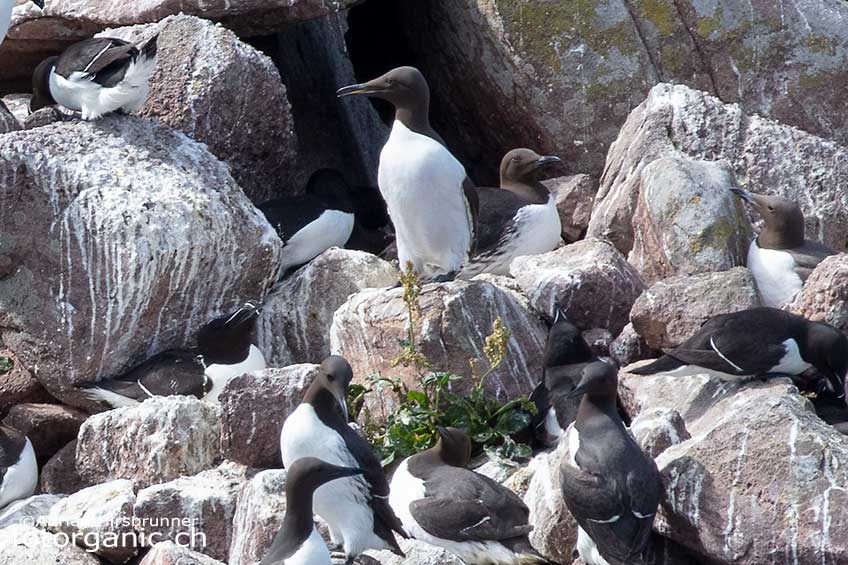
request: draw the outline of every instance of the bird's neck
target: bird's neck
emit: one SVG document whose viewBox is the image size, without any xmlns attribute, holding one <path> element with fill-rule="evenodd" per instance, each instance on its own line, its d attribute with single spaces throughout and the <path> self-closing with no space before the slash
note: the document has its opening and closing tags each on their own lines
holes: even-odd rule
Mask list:
<svg viewBox="0 0 848 565">
<path fill-rule="evenodd" d="M 316 381 L 310 385 L 302 401 L 311 405 L 316 414 L 323 423 L 334 429 L 339 429 L 347 426 L 334 395 Z"/>
<path fill-rule="evenodd" d="M 280 530 L 294 537 L 302 543 L 308 539 L 314 529 L 312 502 L 313 493 L 311 489 L 297 489 L 301 491 L 305 490 L 309 492 L 294 492 L 286 494 L 286 501 L 287 509 Z"/>
<path fill-rule="evenodd" d="M 584 396 L 579 405 L 576 421 L 579 429 L 581 423 L 586 422 L 599 416 L 602 416 L 614 421 L 621 421 L 620 417 L 617 410 L 617 393 L 609 394 L 596 394 Z"/>
<path fill-rule="evenodd" d="M 779 228 L 767 224 L 757 238 L 758 247 L 769 249 L 791 249 L 799 247 L 803 245 L 805 240 L 804 225 L 782 226 Z"/>
<path fill-rule="evenodd" d="M 500 187 L 513 193 L 517 196 L 524 202 L 528 204 L 535 204 L 539 205 L 547 203 L 550 197 L 550 192 L 542 183 L 537 180 L 514 180 L 501 178 Z"/>
<path fill-rule="evenodd" d="M 429 120 L 429 108 L 427 102 L 415 102 L 407 105 L 396 107 L 395 119 L 411 131 L 431 138 L 443 145 L 445 145 L 444 141 L 441 137 L 432 127 Z"/>
</svg>

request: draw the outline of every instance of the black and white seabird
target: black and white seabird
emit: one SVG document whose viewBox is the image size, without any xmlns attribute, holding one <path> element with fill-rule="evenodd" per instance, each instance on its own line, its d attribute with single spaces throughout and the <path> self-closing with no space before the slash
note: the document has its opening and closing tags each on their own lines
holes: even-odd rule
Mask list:
<svg viewBox="0 0 848 565">
<path fill-rule="evenodd" d="M 582 396 L 576 420 L 567 431 L 570 456 L 561 462 L 561 488 L 566 505 L 578 524 L 577 550 L 586 565 L 635 565 L 648 562 L 652 526 L 663 490 L 661 477 L 653 459 L 645 455 L 626 428 L 617 410 L 617 370 L 606 362 L 596 361 L 585 366 L 579 383 L 572 393 L 573 398 Z"/>
<path fill-rule="evenodd" d="M 313 520 L 313 494 L 317 488 L 331 481 L 363 474 L 363 469 L 337 466 L 311 456 L 296 460 L 287 470 L 285 487 L 286 499 L 286 512 L 280 529 L 276 535 L 268 552 L 259 565 L 331 565 L 331 555 L 323 539 L 315 527 Z"/>
<path fill-rule="evenodd" d="M 342 547 L 348 564 L 367 549 L 388 549 L 403 556 L 392 531 L 406 535 L 400 522 L 388 504 L 389 486 L 380 464 L 369 444 L 348 425 L 346 397 L 353 376 L 351 366 L 343 357 L 331 356 L 323 361 L 318 372 L 297 409 L 286 419 L 281 430 L 280 443 L 283 465 L 288 468 L 301 457 L 316 457 L 335 465 L 363 468 L 363 475 L 341 479 L 319 487 L 313 497 L 314 511 L 328 524 L 333 545 Z"/>
<path fill-rule="evenodd" d="M 0 425 L 0 509 L 17 500 L 29 497 L 34 493 L 38 480 L 38 467 L 33 447 L 29 439 L 22 433 L 8 426 Z"/>
<path fill-rule="evenodd" d="M 509 151 L 502 160 L 500 167 L 500 188 L 479 187 L 481 199 L 479 237 L 477 243 L 478 253 L 461 269 L 460 278 L 470 278 L 482 272 L 508 276 L 510 266 L 514 257 L 545 253 L 556 248 L 561 241 L 561 222 L 554 195 L 539 181 L 540 173 L 544 168 L 562 161 L 556 156 L 541 156 L 530 149 L 520 148 Z M 506 200 L 500 194 L 496 205 L 486 206 L 494 200 L 489 196 L 492 191 L 506 191 L 510 197 Z"/>
<path fill-rule="evenodd" d="M 663 351 L 664 355 L 654 362 L 631 371 L 635 374 L 647 375 L 661 373 L 673 375 L 694 374 L 705 370 L 724 380 L 742 380 L 754 376 L 787 375 L 791 376 L 800 375 L 812 366 L 820 373 L 828 390 L 841 398 L 845 392 L 845 382 L 848 375 L 848 337 L 835 328 L 825 323 L 810 321 L 800 316 L 776 308 L 760 307 L 712 317 L 697 332 L 677 347 Z"/>
<path fill-rule="evenodd" d="M 198 331 L 196 349 L 163 351 L 118 378 L 102 380 L 85 387 L 86 394 L 93 400 L 107 403 L 111 407 L 133 406 L 153 396 L 190 395 L 216 403 L 219 394 L 230 379 L 244 373 L 266 368 L 265 358 L 261 352 L 251 341 L 259 311 L 255 303 L 249 302 L 231 314 L 215 318 L 206 324 Z"/>
<path fill-rule="evenodd" d="M 114 38 L 92 38 L 71 45 L 61 55 L 48 58 L 38 65 L 33 75 L 33 97 L 30 104 L 31 112 L 47 106 L 58 104 L 70 110 L 81 112 L 83 120 L 93 120 L 114 111 L 132 112 L 143 106 L 149 91 L 149 79 L 155 68 L 158 35 L 150 39 L 140 48 L 123 40 Z"/>
<path fill-rule="evenodd" d="M 790 302 L 814 269 L 826 256 L 835 255 L 835 251 L 819 243 L 806 240 L 804 216 L 798 204 L 794 201 L 785 197 L 755 194 L 739 188 L 731 188 L 735 194 L 756 208 L 764 220 L 765 228 L 750 244 L 747 260 L 747 264 L 756 281 L 764 306 L 780 307 Z"/>
<path fill-rule="evenodd" d="M 537 413 L 531 420 L 531 427 L 535 441 L 543 445 L 550 446 L 557 444 L 565 435 L 565 431 L 575 419 L 580 399 L 571 398 L 570 394 L 580 381 L 584 365 L 597 359 L 577 328 L 567 317 L 559 306 L 555 309 L 553 323 L 548 335 L 543 358 L 543 377 L 529 398 L 536 405 Z"/>
<path fill-rule="evenodd" d="M 393 475 L 389 500 L 392 507 L 401 520 L 408 534 L 414 538 L 450 551 L 468 565 L 518 565 L 549 562 L 533 549 L 527 537 L 532 528 L 529 522 L 529 510 L 519 497 L 509 489 L 487 477 L 465 468 L 471 457 L 471 443 L 466 433 L 460 429 L 439 427 L 438 431 L 440 438 L 434 447 L 403 460 Z"/>
<path fill-rule="evenodd" d="M 477 193 L 463 166 L 451 153 L 429 122 L 429 87 L 423 75 L 414 67 L 398 67 L 371 81 L 342 88 L 337 92 L 339 97 L 362 94 L 387 100 L 396 107 L 395 120 L 389 137 L 381 152 L 378 173 L 378 183 L 395 228 L 398 257 L 402 269 L 410 261 L 414 270 L 427 280 L 450 280 L 467 260 L 474 247 L 478 201 Z"/>
<path fill-rule="evenodd" d="M 10 27 L 13 10 L 16 3 L 16 0 L 0 0 L 0 43 L 1 45 Z M 44 0 L 32 0 L 30 1 L 41 9 L 44 9 Z"/>
</svg>

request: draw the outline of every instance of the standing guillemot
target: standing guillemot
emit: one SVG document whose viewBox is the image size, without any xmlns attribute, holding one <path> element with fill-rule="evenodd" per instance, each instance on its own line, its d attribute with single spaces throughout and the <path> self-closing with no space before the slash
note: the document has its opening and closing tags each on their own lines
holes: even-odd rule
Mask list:
<svg viewBox="0 0 848 565">
<path fill-rule="evenodd" d="M 790 199 L 778 196 L 759 195 L 739 188 L 732 188 L 731 191 L 748 203 L 754 206 L 763 218 L 765 225 L 764 229 L 750 244 L 747 260 L 747 265 L 753 275 L 765 306 L 780 307 L 791 301 L 813 270 L 825 257 L 835 254 L 835 251 L 819 243 L 805 240 L 804 215 L 797 203 Z"/>
<path fill-rule="evenodd" d="M 110 38 L 92 38 L 72 45 L 60 55 L 48 58 L 38 65 L 33 75 L 33 97 L 30 104 L 31 112 L 46 106 L 58 104 L 70 110 L 81 112 L 83 120 L 94 120 L 108 113 L 119 110 L 129 113 L 139 109 L 146 100 L 149 90 L 149 79 L 155 68 L 158 35 L 148 40 L 141 48 L 120 39 Z"/>
<path fill-rule="evenodd" d="M 112 408 L 135 405 L 152 396 L 189 395 L 216 403 L 219 394 L 230 379 L 247 372 L 266 368 L 264 356 L 252 342 L 252 336 L 260 310 L 255 303 L 249 302 L 231 314 L 218 317 L 205 324 L 197 333 L 197 349 L 187 350 L 168 350 L 158 354 L 121 376 L 113 379 L 104 379 L 83 388 L 91 400 L 107 403 Z"/>
<path fill-rule="evenodd" d="M 323 169 L 313 173 L 307 184 L 306 194 L 271 200 L 259 205 L 259 209 L 264 213 L 268 221 L 276 230 L 284 245 L 281 260 L 280 277 L 284 276 L 289 270 L 300 266 L 310 261 L 331 247 L 343 247 L 351 236 L 355 225 L 354 205 L 351 199 L 350 188 L 341 174 L 329 169 Z"/>
<path fill-rule="evenodd" d="M 724 380 L 740 380 L 754 376 L 785 375 L 799 375 L 812 366 L 824 377 L 824 383 L 828 390 L 841 398 L 845 392 L 845 382 L 848 377 L 848 337 L 832 326 L 821 322 L 812 322 L 800 316 L 776 308 L 760 307 L 714 317 L 705 322 L 697 332 L 677 347 L 663 351 L 665 355 L 650 364 L 629 371 L 634 374 L 647 375 L 661 373 L 672 375 L 693 374 L 706 371 Z"/>
<path fill-rule="evenodd" d="M 460 271 L 459 278 L 470 278 L 483 272 L 508 276 L 510 264 L 515 257 L 545 253 L 556 248 L 561 240 L 561 223 L 554 196 L 539 180 L 541 169 L 562 161 L 556 156 L 541 156 L 529 149 L 520 148 L 509 151 L 502 160 L 500 167 L 500 189 L 492 189 L 483 187 L 479 189 L 483 195 L 492 190 L 506 191 L 513 197 L 507 202 L 501 202 L 495 207 L 480 206 L 480 221 L 481 229 L 477 244 L 479 251 Z M 490 202 L 490 198 L 481 198 L 481 203 Z"/>
<path fill-rule="evenodd" d="M 9 29 L 10 28 L 13 9 L 16 3 L 16 0 L 0 0 L 0 44 L 2 44 Z M 29 0 L 34 4 L 43 10 L 44 6 L 44 0 Z"/>
<path fill-rule="evenodd" d="M 441 137 L 432 128 L 429 121 L 429 86 L 421 73 L 413 67 L 399 67 L 369 82 L 344 87 L 337 92 L 339 97 L 362 94 L 387 100 L 396 107 L 395 120 L 389 137 L 381 152 L 378 173 L 378 183 L 395 228 L 398 256 L 401 268 L 411 261 L 414 270 L 426 279 L 438 281 L 450 280 L 466 261 L 474 246 L 478 205 L 477 193 L 462 164 L 450 153 Z"/>
<path fill-rule="evenodd" d="M 406 531 L 414 538 L 450 551 L 468 565 L 518 565 L 549 562 L 531 547 L 528 536 L 533 527 L 529 523 L 529 510 L 519 497 L 509 489 L 487 477 L 465 468 L 471 458 L 471 443 L 466 433 L 460 429 L 438 427 L 440 439 L 434 447 L 403 460 L 393 475 L 389 502 L 401 520 Z"/>
<path fill-rule="evenodd" d="M 578 524 L 577 550 L 586 565 L 634 565 L 647 562 L 653 521 L 663 492 L 662 480 L 654 460 L 644 454 L 623 423 L 617 409 L 617 370 L 606 362 L 598 361 L 584 366 L 580 382 L 571 394 L 574 398 L 582 396 L 576 420 L 567 431 L 570 457 L 561 463 L 561 488 L 566 505 Z"/>
<path fill-rule="evenodd" d="M 571 398 L 570 394 L 579 382 L 584 365 L 597 359 L 583 338 L 580 331 L 566 316 L 563 310 L 558 306 L 554 313 L 554 320 L 548 335 L 543 358 L 543 377 L 529 398 L 536 405 L 537 413 L 531 418 L 531 429 L 537 443 L 547 446 L 553 446 L 563 438 L 566 430 L 576 416 L 580 399 Z"/>
<path fill-rule="evenodd" d="M 337 479 L 363 474 L 363 469 L 336 466 L 311 456 L 296 460 L 287 470 L 285 487 L 286 497 L 286 512 L 280 529 L 276 535 L 268 552 L 259 565 L 330 565 L 331 556 L 323 539 L 315 527 L 313 520 L 313 494 L 318 487 Z"/>
<path fill-rule="evenodd" d="M 313 501 L 315 512 L 328 524 L 332 543 L 343 548 L 348 565 L 363 552 L 369 549 L 388 549 L 399 555 L 404 555 L 394 537 L 392 530 L 405 537 L 406 533 L 388 503 L 389 485 L 378 460 L 368 443 L 348 425 L 346 397 L 353 374 L 349 364 L 343 357 L 331 356 L 322 361 L 319 372 L 305 394 L 301 404 L 285 421 L 281 430 L 280 443 L 283 465 L 288 468 L 301 457 L 316 457 L 335 465 L 363 468 L 363 475 L 338 480 L 320 487 L 314 493 Z"/>
<path fill-rule="evenodd" d="M 34 493 L 38 480 L 38 468 L 33 447 L 29 439 L 22 433 L 17 430 L 7 426 L 0 425 L 0 509 L 17 500 L 29 497 Z"/>
</svg>

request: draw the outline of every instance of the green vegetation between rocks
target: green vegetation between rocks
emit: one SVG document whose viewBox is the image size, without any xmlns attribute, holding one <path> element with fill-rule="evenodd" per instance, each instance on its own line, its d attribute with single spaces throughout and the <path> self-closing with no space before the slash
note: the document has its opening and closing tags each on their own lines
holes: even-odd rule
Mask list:
<svg viewBox="0 0 848 565">
<path fill-rule="evenodd" d="M 12 359 L 8 357 L 4 356 L 0 356 L 0 376 L 8 373 L 14 368 L 14 363 Z"/>
</svg>

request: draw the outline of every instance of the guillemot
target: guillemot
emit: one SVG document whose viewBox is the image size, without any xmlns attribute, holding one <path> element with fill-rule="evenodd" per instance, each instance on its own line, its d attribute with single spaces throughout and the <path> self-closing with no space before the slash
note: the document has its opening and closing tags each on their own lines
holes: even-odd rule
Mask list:
<svg viewBox="0 0 848 565">
<path fill-rule="evenodd" d="M 363 474 L 363 469 L 332 465 L 317 458 L 307 457 L 296 460 L 287 470 L 285 487 L 286 499 L 286 510 L 281 527 L 276 535 L 268 552 L 259 565 L 331 565 L 331 555 L 323 539 L 315 527 L 313 520 L 313 494 L 317 488 L 331 481 Z"/>
<path fill-rule="evenodd" d="M 31 442 L 24 434 L 17 430 L 8 426 L 0 425 L 0 509 L 17 500 L 29 497 L 34 493 L 38 480 L 38 468 L 35 453 Z"/>
<path fill-rule="evenodd" d="M 699 330 L 677 347 L 664 350 L 665 355 L 650 364 L 629 371 L 634 374 L 647 375 L 661 373 L 672 375 L 692 374 L 706 371 L 724 380 L 743 380 L 752 376 L 799 375 L 813 366 L 824 378 L 823 383 L 829 391 L 843 399 L 845 392 L 845 382 L 848 377 L 848 337 L 835 328 L 825 323 L 810 321 L 800 316 L 776 308 L 759 307 L 732 313 L 715 316 L 703 324 Z"/>
<path fill-rule="evenodd" d="M 13 9 L 16 3 L 16 0 L 0 0 L 0 44 L 2 44 L 9 29 L 10 28 Z M 29 0 L 34 4 L 43 10 L 44 8 L 44 0 Z"/>
<path fill-rule="evenodd" d="M 803 213 L 795 201 L 785 197 L 755 194 L 740 188 L 732 188 L 731 191 L 748 203 L 755 207 L 764 220 L 765 228 L 750 244 L 747 260 L 747 265 L 756 280 L 757 286 L 765 306 L 780 307 L 788 303 L 802 287 L 814 268 L 827 256 L 834 255 L 835 251 L 817 242 L 805 240 L 805 225 Z"/>
<path fill-rule="evenodd" d="M 316 457 L 334 465 L 363 468 L 363 475 L 338 480 L 320 487 L 314 493 L 313 501 L 315 512 L 328 524 L 332 543 L 343 548 L 348 565 L 363 552 L 369 549 L 388 549 L 399 555 L 403 555 L 392 532 L 396 532 L 405 537 L 406 533 L 388 503 L 389 486 L 380 464 L 369 444 L 348 425 L 346 397 L 353 374 L 349 363 L 342 357 L 330 356 L 322 362 L 318 373 L 305 394 L 302 402 L 285 420 L 279 437 L 283 464 L 287 469 L 301 457 Z"/>
<path fill-rule="evenodd" d="M 479 251 L 460 271 L 459 278 L 469 278 L 484 272 L 501 275 L 508 275 L 510 266 L 514 257 L 545 253 L 556 248 L 560 244 L 562 227 L 554 196 L 539 180 L 540 173 L 545 167 L 562 162 L 557 156 L 541 156 L 530 149 L 521 148 L 511 150 L 503 157 L 500 167 L 500 189 L 481 187 L 480 234 L 477 245 Z M 484 206 L 492 199 L 485 196 L 492 190 L 505 191 L 511 195 L 510 200 L 499 199 L 497 206 Z"/>
<path fill-rule="evenodd" d="M 465 468 L 471 458 L 471 443 L 466 433 L 460 429 L 438 427 L 439 439 L 434 447 L 403 460 L 393 475 L 389 501 L 409 535 L 416 539 L 448 550 L 469 565 L 518 565 L 549 562 L 532 548 L 527 535 L 533 529 L 529 522 L 529 510 L 519 497 L 509 489 L 487 477 Z"/>
<path fill-rule="evenodd" d="M 143 106 L 149 91 L 149 79 L 155 68 L 158 34 L 150 39 L 140 48 L 123 40 L 114 38 L 93 38 L 73 44 L 58 56 L 49 57 L 37 66 L 33 76 L 33 97 L 30 104 L 31 112 L 43 107 L 58 104 L 70 110 L 81 112 L 82 120 L 93 120 L 114 111 L 132 112 Z"/>
<path fill-rule="evenodd" d="M 575 398 L 582 396 L 576 420 L 568 429 L 569 455 L 560 465 L 562 494 L 567 507 L 578 523 L 577 551 L 586 565 L 633 565 L 648 563 L 652 526 L 663 491 L 662 480 L 654 460 L 645 455 L 626 428 L 617 411 L 617 370 L 601 360 L 585 366 L 579 383 L 570 395 Z"/>
<path fill-rule="evenodd" d="M 530 396 L 530 400 L 536 405 L 537 413 L 531 418 L 531 429 L 537 443 L 547 446 L 554 446 L 564 437 L 565 431 L 576 416 L 580 399 L 571 398 L 570 394 L 579 382 L 583 368 L 588 363 L 597 359 L 582 336 L 580 331 L 567 317 L 561 307 L 557 306 L 554 313 L 553 323 L 549 331 L 543 357 L 543 372 L 542 379 Z"/>
<path fill-rule="evenodd" d="M 337 91 L 339 97 L 362 94 L 387 100 L 395 106 L 396 112 L 390 135 L 381 152 L 378 173 L 378 183 L 395 228 L 398 258 L 402 269 L 410 261 L 414 270 L 427 280 L 440 281 L 452 279 L 473 250 L 479 197 L 463 166 L 451 153 L 429 122 L 429 86 L 421 73 L 413 67 L 398 67 L 369 82 L 347 86 Z"/>
<path fill-rule="evenodd" d="M 197 332 L 197 348 L 186 350 L 170 350 L 159 353 L 117 378 L 104 379 L 83 387 L 88 397 L 95 401 L 104 402 L 113 408 L 135 405 L 152 396 L 189 395 L 212 402 L 217 402 L 220 393 L 231 378 L 252 371 L 266 368 L 264 356 L 252 342 L 252 337 L 259 311 L 257 304 L 249 302 L 232 313 L 215 318 L 206 324 Z"/>
</svg>

